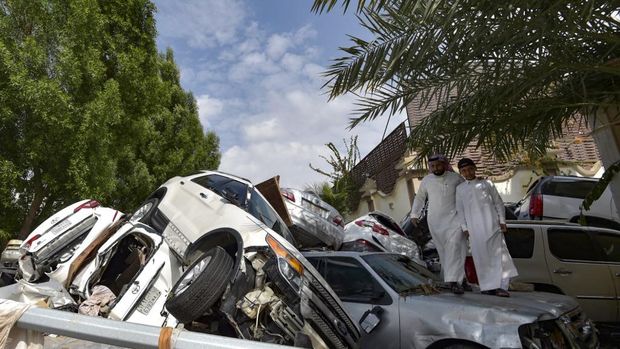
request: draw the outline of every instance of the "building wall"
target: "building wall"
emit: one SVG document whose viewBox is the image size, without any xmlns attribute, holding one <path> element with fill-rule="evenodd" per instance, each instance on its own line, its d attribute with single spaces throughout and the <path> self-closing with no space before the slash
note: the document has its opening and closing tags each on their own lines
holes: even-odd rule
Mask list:
<svg viewBox="0 0 620 349">
<path fill-rule="evenodd" d="M 411 208 L 411 202 L 409 198 L 409 192 L 407 188 L 407 179 L 404 177 L 400 177 L 396 182 L 393 191 L 388 195 L 376 190 L 375 189 L 369 197 L 364 197 L 360 200 L 360 204 L 357 210 L 347 215 L 346 220 L 348 222 L 369 212 L 367 200 L 372 199 L 374 206 L 374 210 L 383 212 L 393 218 L 398 224 L 404 216 L 408 214 Z M 419 180 L 413 179 L 416 190 L 419 185 Z"/>
<path fill-rule="evenodd" d="M 371 199 L 374 210 L 380 211 L 390 216 L 398 223 L 410 211 L 412 202 L 407 187 L 407 180 L 412 180 L 416 193 L 422 180 L 418 178 L 407 179 L 409 178 L 401 176 L 397 180 L 393 190 L 389 195 L 376 190 L 367 190 L 366 195 L 360 200 L 360 204 L 356 210 L 345 217 L 346 221 L 348 222 L 369 212 L 369 207 L 368 203 Z M 539 177 L 543 175 L 541 171 L 537 172 L 529 169 L 517 169 L 510 178 L 506 180 L 493 182 L 504 202 L 517 202 L 525 195 L 530 185 Z M 569 175 L 583 177 L 583 174 L 573 167 L 561 167 L 558 172 L 559 175 Z M 605 170 L 601 166 L 592 177 L 600 178 Z"/>
</svg>

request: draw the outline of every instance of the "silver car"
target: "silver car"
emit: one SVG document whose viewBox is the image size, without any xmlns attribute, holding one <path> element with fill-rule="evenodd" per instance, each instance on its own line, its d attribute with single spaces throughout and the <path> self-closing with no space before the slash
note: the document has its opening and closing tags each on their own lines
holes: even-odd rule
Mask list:
<svg viewBox="0 0 620 349">
<path fill-rule="evenodd" d="M 366 333 L 361 342 L 362 348 L 582 348 L 598 348 L 598 338 L 594 326 L 573 298 L 561 295 L 537 292 L 512 292 L 510 298 L 502 298 L 469 292 L 463 295 L 453 295 L 444 284 L 434 281 L 427 271 L 406 257 L 399 254 L 343 252 L 309 252 L 304 255 L 311 261 L 341 299 L 348 311 Z"/>
<path fill-rule="evenodd" d="M 421 255 L 419 247 L 415 242 L 407 237 L 399 225 L 390 216 L 378 211 L 374 211 L 355 219 L 344 227 L 345 232 L 344 241 L 341 250 L 363 252 L 367 251 L 374 252 L 389 252 L 396 253 L 408 256 L 421 265 L 427 266 L 421 259 Z"/>
<path fill-rule="evenodd" d="M 288 188 L 281 188 L 281 193 L 285 200 L 284 201 L 293 224 L 290 228 L 299 246 L 307 248 L 327 246 L 336 250 L 340 248 L 344 233 L 344 219 L 336 209 L 324 201 L 317 195 L 311 192 Z"/>
</svg>

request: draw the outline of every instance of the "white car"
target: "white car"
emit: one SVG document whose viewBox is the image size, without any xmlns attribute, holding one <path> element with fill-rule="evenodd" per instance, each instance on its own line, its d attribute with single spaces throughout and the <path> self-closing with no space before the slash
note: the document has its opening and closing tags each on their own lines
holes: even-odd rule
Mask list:
<svg viewBox="0 0 620 349">
<path fill-rule="evenodd" d="M 164 311 L 166 299 L 174 284 L 182 275 L 182 264 L 170 251 L 162 237 L 151 228 L 141 223 L 122 223 L 111 227 L 113 233 L 94 251 L 92 261 L 79 267 L 79 272 L 70 281 L 70 293 L 76 298 L 83 301 L 92 298 L 99 285 L 107 288 L 106 292 L 113 294 L 106 307 L 92 314 L 114 319 L 148 325 L 176 327 L 178 320 Z M 102 299 L 98 298 L 95 302 L 104 303 Z"/>
<path fill-rule="evenodd" d="M 68 275 L 70 266 L 80 253 L 109 226 L 120 219 L 125 214 L 114 209 L 103 207 L 96 200 L 81 200 L 59 211 L 46 220 L 30 233 L 20 247 L 20 252 L 18 274 L 27 281 L 32 282 L 41 278 L 44 274 L 57 281 L 64 284 Z"/>
<path fill-rule="evenodd" d="M 341 250 L 345 251 L 374 252 L 389 252 L 406 255 L 420 265 L 427 266 L 420 258 L 420 250 L 417 244 L 413 241 L 409 239 L 395 221 L 384 213 L 378 211 L 374 211 L 355 219 L 351 222 L 344 226 L 345 234 Z"/>
<path fill-rule="evenodd" d="M 600 180 L 596 178 L 565 176 L 542 176 L 531 184 L 526 195 L 516 205 L 515 214 L 519 220 L 567 220 L 571 222 L 578 222 L 581 214 L 580 207 L 584 199 Z M 588 211 L 583 211 L 587 225 L 620 230 L 620 219 L 608 185 L 599 198 L 593 203 Z"/>
<path fill-rule="evenodd" d="M 155 191 L 129 220 L 134 223 L 141 222 L 151 227 L 162 236 L 164 241 L 187 269 L 168 293 L 165 309 L 183 324 L 202 323 L 208 328 L 228 328 L 229 333 L 241 338 L 292 345 L 311 345 L 316 348 L 356 348 L 359 337 L 357 326 L 352 322 L 335 294 L 314 268 L 294 247 L 291 234 L 280 217 L 259 191 L 247 180 L 220 172 L 206 171 L 190 176 L 172 178 Z M 275 193 L 270 194 L 282 201 L 279 190 L 276 185 Z"/>
</svg>

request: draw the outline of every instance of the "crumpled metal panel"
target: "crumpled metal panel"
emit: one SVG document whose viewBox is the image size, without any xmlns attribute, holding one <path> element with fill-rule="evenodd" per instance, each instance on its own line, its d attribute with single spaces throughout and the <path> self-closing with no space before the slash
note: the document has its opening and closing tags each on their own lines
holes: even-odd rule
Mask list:
<svg viewBox="0 0 620 349">
<path fill-rule="evenodd" d="M 522 348 L 518 332 L 518 327 L 523 324 L 546 320 L 556 319 L 563 314 L 579 307 L 574 299 L 561 295 L 554 295 L 546 293 L 524 292 L 509 298 L 504 298 L 474 293 L 469 293 L 459 296 L 445 293 L 428 296 L 410 296 L 403 298 L 400 307 L 401 323 L 406 323 L 408 327 L 417 329 L 414 335 L 403 335 L 402 347 L 416 347 L 424 348 L 441 339 L 448 338 L 466 339 L 480 343 L 491 348 Z"/>
<path fill-rule="evenodd" d="M 23 280 L 19 280 L 14 284 L 0 288 L 0 298 L 8 299 L 28 304 L 35 304 L 43 302 L 51 308 L 57 308 L 70 305 L 77 306 L 74 300 L 64 287 L 58 282 L 52 279 L 48 280 L 50 281 L 39 283 L 29 283 Z"/>
<path fill-rule="evenodd" d="M 292 203 L 287 200 L 286 204 L 290 216 L 293 222 L 293 226 L 291 230 L 295 233 L 307 234 L 313 236 L 327 245 L 337 250 L 339 249 L 342 243 L 344 235 L 344 231 L 342 227 L 337 226 L 310 211 Z"/>
<path fill-rule="evenodd" d="M 402 254 L 412 259 L 417 263 L 423 266 L 427 265 L 421 260 L 419 247 L 415 242 L 390 230 L 390 235 L 384 235 L 373 233 L 371 227 L 362 227 L 352 222 L 345 226 L 344 242 L 352 242 L 361 239 L 368 241 L 383 248 L 387 252 Z M 362 219 L 377 222 L 372 217 L 365 215 L 354 220 Z"/>
</svg>

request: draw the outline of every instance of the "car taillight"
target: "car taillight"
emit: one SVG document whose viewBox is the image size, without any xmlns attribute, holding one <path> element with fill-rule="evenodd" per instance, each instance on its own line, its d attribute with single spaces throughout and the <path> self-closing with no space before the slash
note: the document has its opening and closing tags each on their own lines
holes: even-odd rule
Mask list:
<svg viewBox="0 0 620 349">
<path fill-rule="evenodd" d="M 369 227 L 371 228 L 373 232 L 383 235 L 389 235 L 389 231 L 386 228 L 379 224 L 371 221 L 365 220 L 357 220 L 359 221 L 355 221 L 355 224 L 361 227 Z"/>
<path fill-rule="evenodd" d="M 287 190 L 281 189 L 281 192 L 282 196 L 293 202 L 295 202 L 295 197 L 293 192 Z"/>
<path fill-rule="evenodd" d="M 539 217 L 542 218 L 543 214 L 543 198 L 542 194 L 532 194 L 530 199 L 529 208 L 529 214 L 531 218 L 535 218 Z"/>
<path fill-rule="evenodd" d="M 344 227 L 343 220 L 344 219 L 340 216 L 338 216 L 333 219 L 333 223 L 338 226 Z"/>
<path fill-rule="evenodd" d="M 342 245 L 341 250 L 346 251 L 369 252 L 379 252 L 383 251 L 374 244 L 366 240 L 359 239 L 352 242 L 347 242 Z"/>
<path fill-rule="evenodd" d="M 78 212 L 79 211 L 84 208 L 94 208 L 100 206 L 100 204 L 98 201 L 94 200 L 90 200 L 74 209 L 74 213 Z"/>
<path fill-rule="evenodd" d="M 22 248 L 29 249 L 32 244 L 35 241 L 42 236 L 40 234 L 36 234 L 31 238 L 26 241 L 23 245 Z"/>
</svg>

